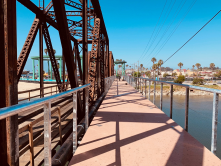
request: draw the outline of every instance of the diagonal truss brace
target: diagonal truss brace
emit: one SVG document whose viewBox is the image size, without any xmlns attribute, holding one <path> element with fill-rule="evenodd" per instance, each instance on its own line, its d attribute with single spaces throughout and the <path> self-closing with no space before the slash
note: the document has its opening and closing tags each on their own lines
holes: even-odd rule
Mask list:
<svg viewBox="0 0 221 166">
<path fill-rule="evenodd" d="M 45 41 L 48 51 L 52 67 L 54 72 L 54 76 L 55 76 L 59 91 L 60 93 L 62 90 L 61 82 L 59 72 L 57 65 L 57 64 L 54 53 L 50 37 L 47 26 L 45 22 L 42 22 L 43 26 L 43 32 Z"/>
<path fill-rule="evenodd" d="M 38 31 L 39 25 L 39 19 L 37 18 L 35 18 L 30 30 L 27 37 L 23 47 L 17 61 L 17 74 L 18 82 L 20 78 L 26 63 L 32 47 L 36 36 Z"/>
</svg>

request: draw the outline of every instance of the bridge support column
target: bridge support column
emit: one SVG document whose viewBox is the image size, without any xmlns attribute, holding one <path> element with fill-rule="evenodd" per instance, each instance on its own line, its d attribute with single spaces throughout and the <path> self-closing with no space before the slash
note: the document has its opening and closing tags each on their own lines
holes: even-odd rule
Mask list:
<svg viewBox="0 0 221 166">
<path fill-rule="evenodd" d="M 0 83 L 0 108 L 1 108 L 17 104 L 18 103 L 17 74 L 17 44 L 16 21 L 16 0 L 5 0 L 0 2 L 0 37 L 1 35 L 0 42 Z M 0 120 L 0 150 L 1 148 L 0 155 L 1 165 L 6 165 L 15 166 L 19 165 L 19 155 L 18 120 L 18 115 L 15 115 L 2 120 Z"/>
<path fill-rule="evenodd" d="M 40 60 L 39 67 L 39 74 L 40 84 L 40 88 L 43 88 L 44 87 L 43 78 L 44 80 L 43 75 L 43 35 L 42 31 L 43 29 L 41 21 L 40 20 L 39 33 L 39 49 L 40 57 L 39 62 Z M 44 89 L 40 89 L 40 97 L 44 97 Z"/>
</svg>

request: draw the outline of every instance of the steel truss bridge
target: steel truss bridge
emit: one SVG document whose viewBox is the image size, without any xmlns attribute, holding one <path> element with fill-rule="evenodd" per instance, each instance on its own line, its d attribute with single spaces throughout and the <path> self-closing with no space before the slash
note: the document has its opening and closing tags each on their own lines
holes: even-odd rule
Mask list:
<svg viewBox="0 0 221 166">
<path fill-rule="evenodd" d="M 43 39 L 46 45 L 56 80 L 59 92 L 65 93 L 66 88 L 61 81 L 60 74 L 57 65 L 49 30 L 49 26 L 55 28 L 59 33 L 63 54 L 63 62 L 66 66 L 68 74 L 68 80 L 72 89 L 89 84 L 88 88 L 83 88 L 77 91 L 77 122 L 80 123 L 85 116 L 85 112 L 87 109 L 91 110 L 105 91 L 105 79 L 114 75 L 114 61 L 113 54 L 109 49 L 109 40 L 100 5 L 98 0 L 52 0 L 49 4 L 45 4 L 43 0 L 39 0 L 38 6 L 30 0 L 17 0 L 20 3 L 36 15 L 29 31 L 19 56 L 17 54 L 17 42 L 22 42 L 17 40 L 17 35 L 16 12 L 21 12 L 16 10 L 16 0 L 6 0 L 0 1 L 0 29 L 1 37 L 0 50 L 1 54 L 0 63 L 0 90 L 1 92 L 0 96 L 1 100 L 0 104 L 0 108 L 16 105 L 18 102 L 18 90 L 17 85 L 25 66 L 38 32 L 39 34 L 39 46 L 40 68 L 40 96 L 44 98 L 43 69 Z M 0 156 L 2 165 L 19 165 L 19 150 L 21 150 L 18 125 L 19 125 L 19 114 L 14 115 L 0 120 L 0 140 L 1 144 L 0 147 L 1 151 Z M 83 66 L 81 66 L 80 53 L 83 54 Z M 80 82 L 77 77 L 77 70 L 80 74 Z M 33 165 L 33 155 L 29 162 Z M 63 73 L 63 81 L 65 81 L 65 74 Z M 26 146 L 31 146 L 30 142 Z M 71 9 L 73 10 L 66 10 L 66 8 Z M 65 72 L 65 67 L 62 71 Z"/>
</svg>

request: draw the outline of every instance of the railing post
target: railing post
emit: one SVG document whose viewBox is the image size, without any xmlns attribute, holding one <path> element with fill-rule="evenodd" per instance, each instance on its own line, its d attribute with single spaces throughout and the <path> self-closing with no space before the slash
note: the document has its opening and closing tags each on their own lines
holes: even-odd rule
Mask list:
<svg viewBox="0 0 221 166">
<path fill-rule="evenodd" d="M 29 92 L 29 102 L 30 100 L 30 90 Z"/>
<path fill-rule="evenodd" d="M 137 77 L 137 79 L 138 83 L 137 81 L 138 87 L 138 93 L 139 91 L 139 77 Z"/>
<path fill-rule="evenodd" d="M 160 108 L 162 111 L 163 98 L 163 83 L 161 83 L 160 97 Z"/>
<path fill-rule="evenodd" d="M 185 110 L 185 127 L 184 127 L 187 132 L 188 132 L 188 117 L 189 103 L 189 88 L 186 88 L 186 97 Z"/>
<path fill-rule="evenodd" d="M 149 91 L 148 98 L 150 101 L 150 91 L 151 81 L 149 81 Z"/>
<path fill-rule="evenodd" d="M 74 92 L 73 95 L 73 156 L 77 148 L 77 92 Z"/>
<path fill-rule="evenodd" d="M 156 81 L 154 81 L 154 91 L 153 100 L 153 104 L 155 104 L 155 100 L 156 90 Z"/>
<path fill-rule="evenodd" d="M 145 99 L 146 97 L 146 79 L 145 81 Z"/>
<path fill-rule="evenodd" d="M 118 94 L 118 78 L 117 80 L 117 96 Z"/>
<path fill-rule="evenodd" d="M 51 88 L 51 96 L 52 94 L 52 86 Z"/>
<path fill-rule="evenodd" d="M 86 91 L 85 96 L 86 94 L 85 105 L 85 133 L 87 130 L 89 125 L 88 118 L 88 111 L 89 113 L 88 109 L 88 105 L 89 93 L 89 88 L 86 88 L 85 91 Z"/>
<path fill-rule="evenodd" d="M 63 144 L 62 137 L 61 123 L 61 117 L 60 106 L 56 109 L 58 109 L 58 113 L 59 123 L 59 130 L 60 142 L 61 146 Z"/>
<path fill-rule="evenodd" d="M 44 104 L 44 165 L 47 166 L 51 166 L 51 101 L 50 101 Z"/>
<path fill-rule="evenodd" d="M 217 130 L 218 114 L 218 106 L 219 98 L 219 94 L 215 93 L 214 92 L 213 101 L 213 109 L 212 124 L 212 131 L 211 146 L 211 152 L 216 155 L 217 145 Z"/>
<path fill-rule="evenodd" d="M 172 120 L 172 115 L 173 101 L 173 85 L 170 85 L 171 88 L 169 89 L 171 90 L 170 93 L 170 117 Z"/>
<path fill-rule="evenodd" d="M 33 166 L 34 166 L 34 151 L 33 136 L 33 130 L 32 123 L 30 123 L 29 126 L 29 139 L 30 153 L 30 165 Z"/>
</svg>

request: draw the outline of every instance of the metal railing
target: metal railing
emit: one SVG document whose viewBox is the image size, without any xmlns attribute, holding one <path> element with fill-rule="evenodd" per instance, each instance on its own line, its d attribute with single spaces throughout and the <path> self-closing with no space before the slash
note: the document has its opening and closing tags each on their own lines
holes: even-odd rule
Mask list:
<svg viewBox="0 0 221 166">
<path fill-rule="evenodd" d="M 39 106 L 43 106 L 44 112 L 44 165 L 47 166 L 51 165 L 52 158 L 51 155 L 51 141 L 51 131 L 53 127 L 51 125 L 51 114 L 53 114 L 57 110 L 60 116 L 60 109 L 55 109 L 53 112 L 51 109 L 51 103 L 59 99 L 69 95 L 72 94 L 73 96 L 73 154 L 76 150 L 77 146 L 77 126 L 78 128 L 77 121 L 77 97 L 78 91 L 82 91 L 83 89 L 87 89 L 86 91 L 88 92 L 88 87 L 89 89 L 90 84 L 88 84 L 63 92 L 50 96 L 38 99 L 37 100 L 11 106 L 0 109 L 0 120 L 12 116 L 19 114 L 36 107 Z M 33 146 L 30 146 L 30 165 L 34 165 L 33 135 L 33 130 L 32 128 L 34 124 L 32 124 L 28 126 L 29 134 L 29 141 Z M 85 126 L 85 133 L 87 129 L 89 124 L 88 120 L 89 114 L 88 101 L 89 93 L 87 93 L 86 92 L 87 97 L 86 99 L 85 118 L 84 122 Z M 107 93 L 115 78 L 115 76 L 105 78 L 105 94 Z M 59 123 L 61 122 L 61 118 L 59 115 Z M 39 119 L 38 119 L 34 121 L 39 121 Z M 59 133 L 59 134 L 61 138 L 61 134 Z M 26 125 L 25 128 L 27 129 Z"/>
<path fill-rule="evenodd" d="M 184 128 L 188 133 L 188 127 L 189 107 L 189 93 L 190 89 L 192 89 L 204 91 L 208 92 L 213 93 L 213 103 L 212 122 L 212 127 L 211 146 L 211 152 L 215 154 L 216 154 L 217 146 L 217 132 L 218 114 L 218 110 L 219 94 L 221 94 L 221 90 L 214 89 L 196 86 L 190 85 L 180 84 L 172 82 L 168 82 L 150 79 L 144 78 L 140 78 L 128 76 L 125 76 L 126 80 L 129 84 L 133 86 L 141 92 L 144 93 L 145 98 L 147 97 L 147 93 L 146 95 L 147 89 L 147 82 L 149 83 L 148 98 L 150 101 L 150 92 L 151 82 L 155 83 L 154 84 L 153 97 L 153 104 L 155 104 L 156 90 L 156 83 L 158 83 L 161 85 L 160 92 L 160 108 L 162 111 L 163 101 L 163 84 L 169 84 L 170 86 L 170 117 L 172 120 L 173 110 L 173 85 L 178 86 L 186 88 L 185 107 L 185 121 Z M 144 84 L 144 87 L 141 85 Z"/>
<path fill-rule="evenodd" d="M 44 165 L 51 165 L 51 111 L 51 103 L 56 100 L 69 95 L 73 93 L 73 131 L 76 131 L 77 125 L 77 99 L 77 92 L 84 89 L 89 87 L 91 85 L 89 84 L 78 87 L 61 93 L 46 97 L 37 100 L 22 104 L 19 104 L 12 106 L 0 109 L 0 119 L 3 119 L 21 113 L 37 106 L 44 106 Z M 88 115 L 88 111 L 84 111 L 86 116 Z M 30 165 L 34 165 L 32 162 L 34 161 L 29 161 L 33 164 Z M 86 121 L 86 126 L 88 126 L 88 124 Z M 85 107 L 88 107 L 87 103 Z M 88 110 L 88 108 L 84 109 Z M 32 129 L 30 130 L 28 131 L 32 131 Z"/>
<path fill-rule="evenodd" d="M 26 100 L 30 101 L 32 98 L 36 98 L 41 97 L 39 98 L 43 97 L 41 94 L 33 96 L 31 96 L 31 92 L 39 91 L 47 89 L 50 89 L 50 91 L 42 94 L 45 95 L 56 93 L 57 95 L 58 89 L 58 85 L 52 85 L 54 86 L 50 86 L 41 88 L 37 88 L 23 91 L 19 91 L 18 94 L 19 95 L 23 94 L 28 93 L 28 97 L 26 98 L 24 98 L 17 101 L 20 102 Z M 65 91 L 69 89 L 70 88 L 69 85 L 70 85 L 69 82 L 67 83 L 62 84 L 59 86 L 62 86 L 64 90 Z M 54 91 L 53 88 L 56 88 Z"/>
</svg>

